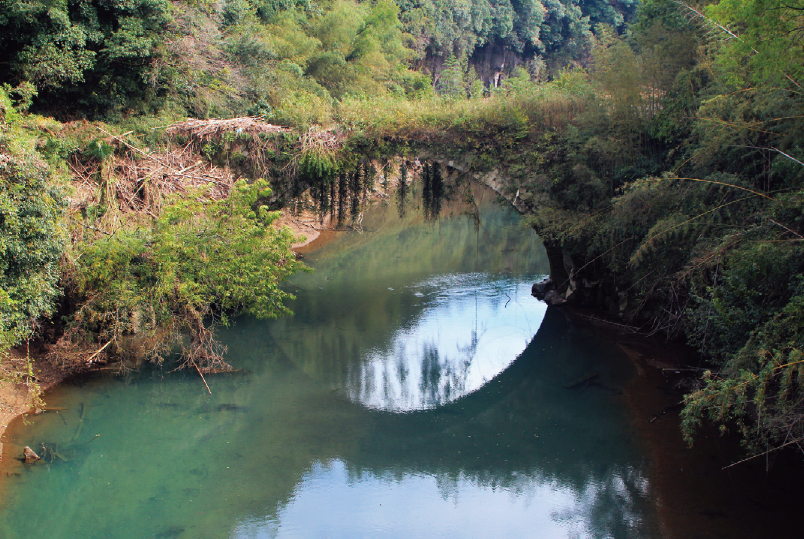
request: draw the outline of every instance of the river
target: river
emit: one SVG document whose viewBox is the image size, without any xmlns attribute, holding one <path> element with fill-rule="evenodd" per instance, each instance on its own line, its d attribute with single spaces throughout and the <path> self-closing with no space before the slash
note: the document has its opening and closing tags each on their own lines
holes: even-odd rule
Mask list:
<svg viewBox="0 0 804 539">
<path fill-rule="evenodd" d="M 631 420 L 622 392 L 635 373 L 632 363 L 613 345 L 571 322 L 560 309 L 548 308 L 530 296 L 530 285 L 549 271 L 541 241 L 510 209 L 495 203 L 492 192 L 475 187 L 476 206 L 463 202 L 445 206 L 439 219 L 427 220 L 412 199 L 403 213 L 392 200 L 367 211 L 360 230 L 342 233 L 306 258 L 313 272 L 296 276 L 288 286 L 298 298 L 290 304 L 296 315 L 271 322 L 242 318 L 219 332 L 236 373 L 207 376 L 212 396 L 196 374 L 147 365 L 122 377 L 91 373 L 64 384 L 47 395 L 48 405 L 65 409 L 32 417 L 10 428 L 7 451 L 56 443 L 54 461 L 27 465 L 4 458 L 0 538 L 288 538 L 427 537 L 653 538 L 662 536 L 648 454 Z"/>
</svg>

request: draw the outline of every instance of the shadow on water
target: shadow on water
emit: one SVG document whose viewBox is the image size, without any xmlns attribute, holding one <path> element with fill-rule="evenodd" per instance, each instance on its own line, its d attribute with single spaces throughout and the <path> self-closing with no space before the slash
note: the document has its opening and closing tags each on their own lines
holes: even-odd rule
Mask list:
<svg viewBox="0 0 804 539">
<path fill-rule="evenodd" d="M 358 456 L 349 462 L 358 474 L 364 470 L 414 470 L 434 476 L 516 491 L 535 490 L 542 484 L 577 494 L 578 503 L 553 513 L 557 520 L 582 524 L 583 531 L 593 537 L 651 537 L 657 532 L 651 520 L 649 485 L 639 446 L 630 430 L 617 415 L 621 402 L 612 393 L 594 386 L 571 392 L 563 386 L 578 373 L 594 367 L 601 369 L 600 376 L 613 385 L 621 385 L 628 376 L 628 365 L 616 365 L 615 351 L 602 349 L 587 336 L 575 334 L 560 311 L 548 310 L 537 335 L 518 359 L 496 377 L 476 391 L 437 409 L 403 414 L 378 414 L 375 419 L 374 435 L 360 447 Z M 579 357 L 586 352 L 595 359 Z"/>
</svg>

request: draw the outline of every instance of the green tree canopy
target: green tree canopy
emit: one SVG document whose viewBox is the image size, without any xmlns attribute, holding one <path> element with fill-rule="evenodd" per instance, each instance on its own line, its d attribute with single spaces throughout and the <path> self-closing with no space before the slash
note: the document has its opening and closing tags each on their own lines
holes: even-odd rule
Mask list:
<svg viewBox="0 0 804 539">
<path fill-rule="evenodd" d="M 8 61 L 0 64 L 0 80 L 13 82 L 30 81 L 51 97 L 78 99 L 87 108 L 100 110 L 123 104 L 122 100 L 146 93 L 147 86 L 144 76 L 166 37 L 172 20 L 171 5 L 167 0 L 130 0 L 122 1 L 100 0 L 0 0 L 0 55 Z"/>
<path fill-rule="evenodd" d="M 14 113 L 6 93 L 0 89 L 0 352 L 28 337 L 36 320 L 51 313 L 60 290 L 57 284 L 60 276 L 59 261 L 64 250 L 64 236 L 60 223 L 65 204 L 62 194 L 51 179 L 47 165 L 32 152 L 11 151 L 8 145 L 6 116 Z"/>
</svg>

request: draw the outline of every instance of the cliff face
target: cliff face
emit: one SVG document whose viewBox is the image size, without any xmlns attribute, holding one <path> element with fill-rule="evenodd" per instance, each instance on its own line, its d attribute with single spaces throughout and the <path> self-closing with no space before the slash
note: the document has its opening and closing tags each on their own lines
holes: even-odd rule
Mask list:
<svg viewBox="0 0 804 539">
<path fill-rule="evenodd" d="M 501 43 L 488 43 L 474 49 L 468 60 L 468 69 L 474 68 L 485 87 L 497 87 L 519 66 L 524 64 L 526 55 L 518 52 Z M 417 68 L 429 71 L 432 75 L 433 83 L 437 84 L 445 67 L 445 57 L 428 50 L 424 58 L 417 64 Z M 471 84 L 471 80 L 466 83 Z"/>
<path fill-rule="evenodd" d="M 497 87 L 504 78 L 514 71 L 515 68 L 524 63 L 522 55 L 509 47 L 496 43 L 488 43 L 476 49 L 470 59 L 469 64 L 474 67 L 484 84 L 490 87 Z"/>
</svg>

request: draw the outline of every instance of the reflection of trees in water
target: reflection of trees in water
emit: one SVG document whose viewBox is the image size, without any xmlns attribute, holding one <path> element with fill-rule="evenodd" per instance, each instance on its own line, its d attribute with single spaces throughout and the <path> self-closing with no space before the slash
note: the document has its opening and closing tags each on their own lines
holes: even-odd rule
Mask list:
<svg viewBox="0 0 804 539">
<path fill-rule="evenodd" d="M 575 507 L 553 512 L 551 518 L 557 522 L 566 523 L 573 532 L 572 537 L 595 537 L 640 538 L 650 536 L 658 531 L 644 518 L 644 509 L 649 499 L 649 484 L 642 471 L 627 467 L 610 471 L 602 481 L 589 482 L 584 490 L 577 494 Z"/>
<path fill-rule="evenodd" d="M 378 353 L 369 361 L 353 365 L 348 375 L 350 396 L 354 399 L 367 405 L 391 410 L 406 411 L 436 408 L 463 396 L 473 389 L 469 387 L 469 371 L 477 350 L 479 336 L 473 329 L 468 344 L 448 343 L 456 348 L 457 354 L 445 354 L 436 342 L 423 342 L 419 353 L 409 352 L 404 340 L 395 343 L 392 351 L 385 354 Z"/>
<path fill-rule="evenodd" d="M 466 371 L 477 354 L 477 350 L 479 339 L 477 329 L 472 329 L 469 345 L 463 346 L 458 345 L 458 350 L 463 358 L 461 364 Z M 475 326 L 477 326 L 477 314 L 475 317 Z M 494 305 L 493 301 L 491 305 Z"/>
<path fill-rule="evenodd" d="M 442 357 L 437 345 L 433 343 L 424 343 L 422 352 L 419 385 L 420 396 L 419 401 L 420 407 L 425 409 L 432 408 L 445 404 L 458 397 L 462 396 L 466 393 L 468 368 L 466 363 L 459 358 Z"/>
<path fill-rule="evenodd" d="M 436 406 L 439 402 L 441 390 L 442 369 L 447 378 L 446 387 L 446 392 L 449 392 L 449 366 L 441 364 L 438 349 L 436 345 L 425 343 L 421 361 L 421 370 L 419 386 L 421 398 L 421 404 L 428 408 Z"/>
<path fill-rule="evenodd" d="M 310 195 L 321 220 L 327 213 L 335 221 L 339 227 L 343 225 L 348 214 L 352 219 L 353 224 L 362 210 L 375 183 L 376 169 L 368 160 L 362 160 L 351 170 L 342 170 L 337 176 L 332 169 L 318 169 L 314 167 L 310 169 L 303 162 L 301 167 L 304 171 L 303 175 L 310 184 Z M 294 207 L 299 210 L 305 205 L 300 201 L 299 183 L 292 187 L 292 195 L 295 200 Z"/>
<path fill-rule="evenodd" d="M 473 483 L 483 487 L 503 488 L 528 504 L 533 503 L 537 488 L 546 484 L 555 489 L 566 489 L 574 493 L 575 507 L 552 511 L 551 520 L 567 525 L 570 537 L 590 537 L 643 538 L 654 537 L 658 530 L 645 517 L 645 511 L 650 505 L 650 490 L 648 480 L 640 470 L 627 466 L 619 466 L 608 470 L 600 476 L 590 475 L 582 485 L 562 483 L 560 478 L 550 478 L 537 471 L 533 473 L 520 473 L 513 476 L 496 478 L 481 473 L 470 477 Z"/>
<path fill-rule="evenodd" d="M 430 221 L 437 220 L 441 212 L 442 202 L 445 197 L 444 183 L 440 164 L 435 161 L 432 165 L 428 162 L 425 162 L 422 169 L 422 202 L 425 220 Z"/>
<path fill-rule="evenodd" d="M 406 201 L 408 190 L 407 180 L 408 174 L 408 168 L 404 161 L 400 166 L 399 177 L 396 196 L 397 196 L 397 206 L 400 219 L 404 219 L 406 212 Z"/>
<path fill-rule="evenodd" d="M 646 539 L 660 536 L 657 522 L 650 517 L 651 502 L 650 486 L 642 471 L 628 466 L 613 467 L 600 474 L 593 473 L 580 484 L 565 481 L 537 469 L 519 472 L 446 468 L 428 470 L 415 467 L 408 469 L 402 466 L 384 470 L 371 469 L 346 463 L 350 483 L 356 483 L 370 476 L 390 483 L 402 483 L 412 477 L 433 476 L 440 499 L 460 503 L 461 493 L 469 486 L 494 492 L 503 491 L 526 507 L 555 506 L 561 507 L 550 512 L 550 519 L 567 529 L 567 537 L 576 538 L 584 537 L 630 539 Z M 555 494 L 545 499 L 545 491 Z M 573 503 L 570 508 L 565 506 L 571 499 Z"/>
<path fill-rule="evenodd" d="M 422 166 L 420 177 L 422 191 L 421 196 L 422 208 L 425 220 L 429 222 L 437 220 L 441 213 L 443 201 L 449 199 L 446 195 L 445 185 L 440 164 L 436 162 L 432 163 L 425 161 Z M 411 187 L 407 184 L 408 170 L 405 162 L 400 167 L 399 180 L 396 193 L 397 209 L 400 218 L 404 219 L 407 212 L 407 198 Z"/>
<path fill-rule="evenodd" d="M 454 343 L 458 352 L 457 356 L 442 355 L 436 343 L 424 343 L 421 362 L 421 374 L 419 384 L 421 408 L 429 409 L 446 404 L 467 394 L 469 390 L 477 388 L 468 388 L 468 382 L 469 370 L 476 355 L 478 343 L 478 336 L 476 331 L 472 329 L 468 345 L 462 346 L 458 343 Z"/>
</svg>

